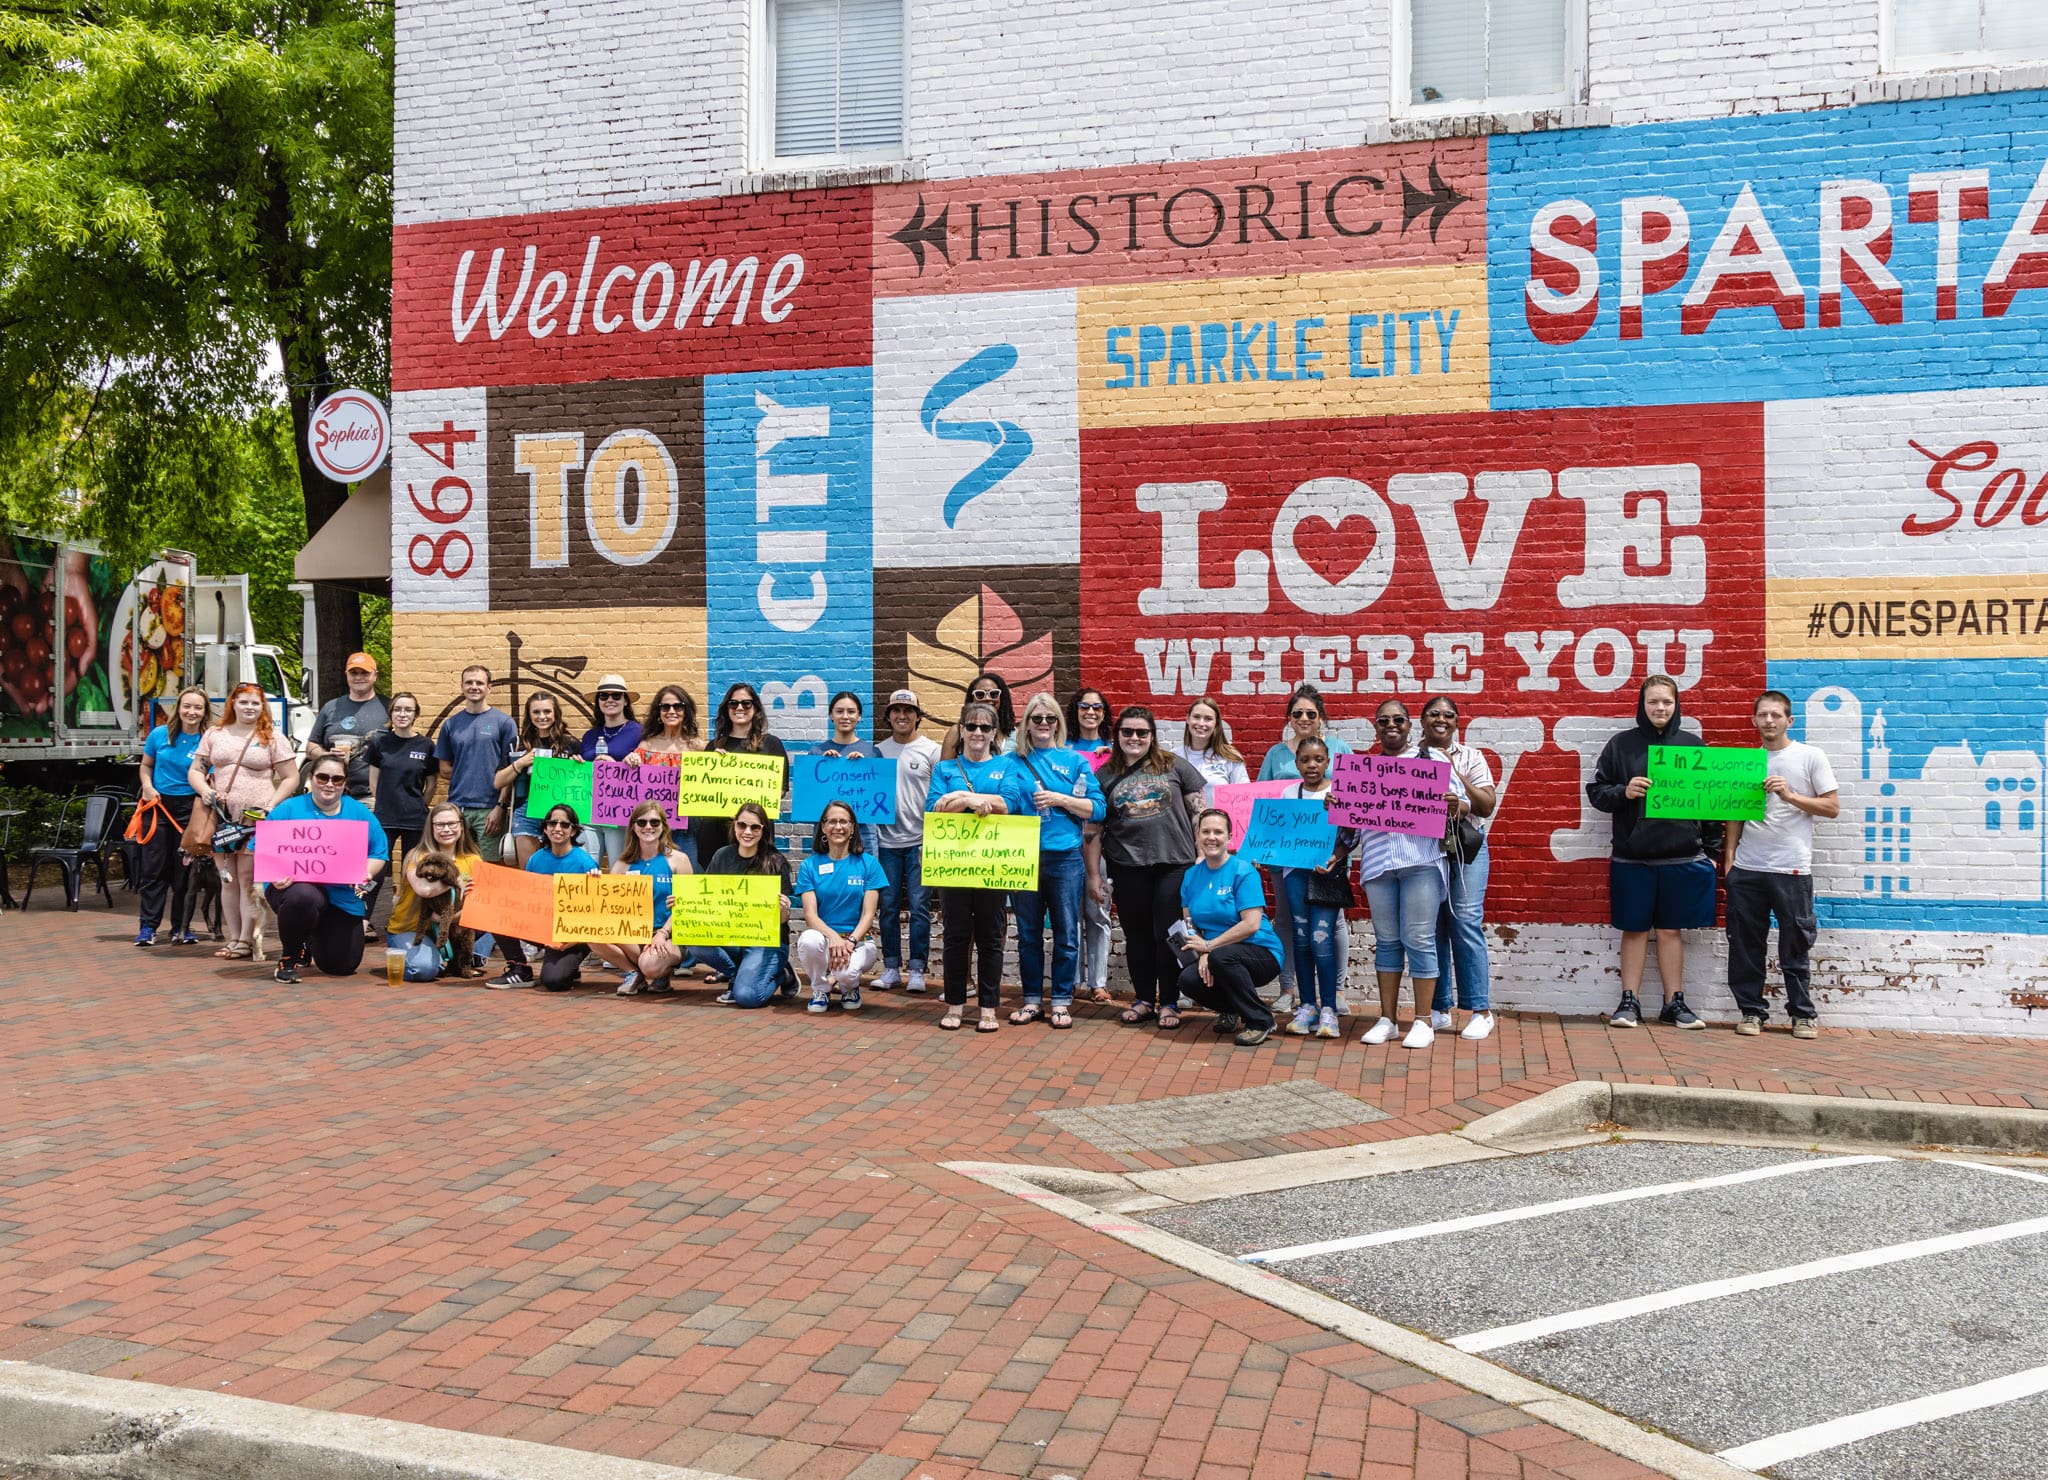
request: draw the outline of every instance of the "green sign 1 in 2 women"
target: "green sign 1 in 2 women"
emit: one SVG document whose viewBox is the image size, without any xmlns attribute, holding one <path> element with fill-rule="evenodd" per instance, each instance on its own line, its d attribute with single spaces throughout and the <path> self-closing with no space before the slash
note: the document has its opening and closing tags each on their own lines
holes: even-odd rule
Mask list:
<svg viewBox="0 0 2048 1480">
<path fill-rule="evenodd" d="M 1645 799 L 1646 818 L 1760 821 L 1765 817 L 1767 753 L 1759 748 L 1730 748 L 1695 746 L 1649 746 L 1648 775 L 1651 785 Z"/>
</svg>

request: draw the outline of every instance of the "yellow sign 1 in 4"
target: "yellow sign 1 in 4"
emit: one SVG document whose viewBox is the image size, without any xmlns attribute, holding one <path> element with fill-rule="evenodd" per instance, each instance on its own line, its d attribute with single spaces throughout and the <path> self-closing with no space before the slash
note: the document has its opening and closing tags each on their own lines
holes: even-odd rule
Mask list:
<svg viewBox="0 0 2048 1480">
<path fill-rule="evenodd" d="M 1020 817 L 997 815 L 983 817 L 967 812 L 934 812 L 925 815 L 922 875 L 925 886 L 994 889 L 1010 891 L 1037 889 L 1040 821 L 1036 816 Z"/>
<path fill-rule="evenodd" d="M 781 944 L 783 931 L 778 878 L 775 874 L 731 875 L 694 874 L 676 877 L 673 883 L 671 935 L 676 942 L 707 946 L 772 947 Z"/>
<path fill-rule="evenodd" d="M 1645 816 L 1651 818 L 1760 821 L 1765 817 L 1767 753 L 1761 749 L 1694 746 L 1649 746 L 1648 755 L 1649 790 L 1645 797 Z"/>
</svg>

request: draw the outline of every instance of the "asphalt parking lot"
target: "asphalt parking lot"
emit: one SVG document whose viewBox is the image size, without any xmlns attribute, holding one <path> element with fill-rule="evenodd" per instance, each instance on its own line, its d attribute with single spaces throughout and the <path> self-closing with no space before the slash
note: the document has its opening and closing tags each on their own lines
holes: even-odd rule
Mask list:
<svg viewBox="0 0 2048 1480">
<path fill-rule="evenodd" d="M 1792 1480 L 2040 1480 L 2048 1461 L 2048 1175 L 1968 1162 L 1649 1142 L 1624 1142 L 1335 1183 L 1151 1212 L 1147 1221 L 1674 1435 L 1747 1469 Z"/>
</svg>

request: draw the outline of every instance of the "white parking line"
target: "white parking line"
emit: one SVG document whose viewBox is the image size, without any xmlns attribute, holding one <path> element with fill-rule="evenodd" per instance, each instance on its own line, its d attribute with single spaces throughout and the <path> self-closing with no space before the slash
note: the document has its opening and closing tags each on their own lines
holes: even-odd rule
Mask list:
<svg viewBox="0 0 2048 1480">
<path fill-rule="evenodd" d="M 2015 1168 L 1965 1161 L 1951 1163 L 1977 1170 L 2030 1181 L 2035 1183 L 2048 1184 L 2048 1175 Z"/>
<path fill-rule="evenodd" d="M 1488 1351 L 1553 1334 L 1610 1323 L 1689 1304 L 2041 1234 L 2048 1233 L 2048 1216 L 1860 1251 L 1749 1274 L 1695 1284 L 1485 1330 L 1452 1339 L 1451 1345 L 1471 1353 Z"/>
<path fill-rule="evenodd" d="M 1721 1451 L 1717 1457 L 1744 1468 L 1760 1471 L 1789 1460 L 1860 1441 L 1865 1438 L 1964 1413 L 1997 1406 L 2048 1391 L 2048 1367 L 2042 1367 L 1948 1391 L 1867 1410 Z"/>
<path fill-rule="evenodd" d="M 1882 1155 L 1858 1155 L 1785 1163 L 1686 1181 L 1643 1186 L 1538 1204 L 1486 1212 L 1355 1236 L 1272 1249 L 1240 1256 L 1247 1263 L 1269 1264 L 1500 1225 L 1591 1208 L 1741 1184 L 1825 1169 L 1891 1161 Z"/>
</svg>

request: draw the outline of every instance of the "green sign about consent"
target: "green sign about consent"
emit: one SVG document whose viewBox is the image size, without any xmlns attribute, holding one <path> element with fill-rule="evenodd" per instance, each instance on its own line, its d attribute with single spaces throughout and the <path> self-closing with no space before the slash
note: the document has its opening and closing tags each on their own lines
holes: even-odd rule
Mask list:
<svg viewBox="0 0 2048 1480">
<path fill-rule="evenodd" d="M 1767 752 L 1756 748 L 1649 746 L 1648 775 L 1652 784 L 1645 798 L 1645 816 L 1651 818 L 1760 821 L 1765 817 Z"/>
</svg>

